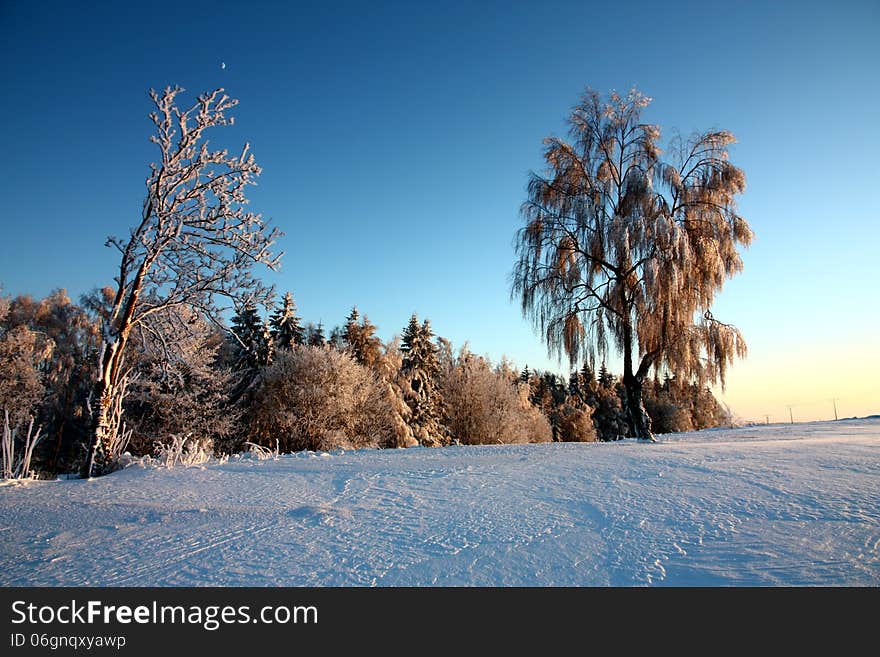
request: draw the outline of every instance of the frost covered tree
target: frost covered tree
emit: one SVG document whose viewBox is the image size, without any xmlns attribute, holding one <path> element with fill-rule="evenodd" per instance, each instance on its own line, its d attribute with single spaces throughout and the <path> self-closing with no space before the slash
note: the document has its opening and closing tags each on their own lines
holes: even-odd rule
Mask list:
<svg viewBox="0 0 880 657">
<path fill-rule="evenodd" d="M 347 350 L 357 362 L 376 371 L 382 356 L 381 341 L 375 334 L 376 327 L 371 323 L 366 315 L 361 318 L 355 306 L 347 319 L 342 335 L 343 341 Z"/>
<path fill-rule="evenodd" d="M 34 456 L 41 470 L 56 472 L 82 458 L 82 445 L 86 437 L 87 423 L 83 421 L 83 413 L 95 375 L 97 345 L 99 341 L 99 324 L 86 310 L 72 303 L 65 290 L 58 289 L 39 301 L 24 295 L 11 300 L 5 322 L 0 318 L 0 334 L 16 329 L 28 329 L 42 341 L 50 341 L 54 345 L 47 358 L 41 359 L 38 366 L 45 393 L 39 406 L 32 410 L 45 437 Z"/>
<path fill-rule="evenodd" d="M 0 415 L 7 411 L 12 430 L 24 426 L 36 415 L 46 393 L 45 376 L 45 364 L 51 356 L 55 348 L 55 343 L 41 332 L 35 331 L 23 325 L 17 325 L 7 330 L 0 330 Z"/>
<path fill-rule="evenodd" d="M 626 407 L 633 435 L 646 438 L 653 436 L 642 398 L 642 385 L 651 368 L 661 367 L 689 379 L 724 382 L 726 368 L 735 358 L 744 356 L 747 348 L 738 330 L 713 318 L 710 308 L 725 280 L 743 269 L 738 247 L 748 245 L 753 237 L 747 221 L 737 213 L 735 197 L 745 190 L 744 172 L 729 162 L 727 147 L 735 141 L 731 132 L 709 131 L 671 141 L 669 162 L 661 158 L 659 127 L 642 122 L 642 113 L 651 100 L 634 89 L 624 96 L 612 92 L 607 100 L 588 90 L 568 118 L 570 141 L 552 136 L 544 140 L 547 175 L 531 174 L 523 210 L 524 225 L 518 233 L 512 292 L 547 342 L 548 348 L 574 363 L 582 360 L 593 364 L 612 348 L 623 355 Z"/>
<path fill-rule="evenodd" d="M 223 149 L 209 150 L 205 132 L 234 122 L 226 113 L 238 103 L 219 90 L 200 95 L 190 108 L 179 108 L 176 102 L 182 88 L 170 87 L 161 92 L 149 92 L 156 109 L 149 115 L 156 129 L 150 139 L 159 148 L 159 158 L 150 167 L 141 217 L 124 237 L 110 237 L 106 243 L 120 252 L 115 292 L 103 325 L 98 377 L 94 389 L 92 434 L 83 474 L 88 476 L 106 471 L 112 464 L 110 450 L 122 421 L 117 412 L 126 374 L 125 357 L 132 330 L 152 315 L 170 307 L 191 306 L 218 322 L 223 298 L 240 303 L 249 298 L 265 305 L 272 292 L 254 277 L 254 265 L 261 264 L 274 268 L 280 256 L 273 255 L 271 248 L 279 233 L 270 229 L 260 215 L 244 210 L 248 201 L 245 192 L 261 172 L 246 144 L 236 156 Z"/>
<path fill-rule="evenodd" d="M 291 293 L 287 292 L 284 297 L 282 306 L 275 311 L 270 320 L 271 335 L 275 350 L 291 349 L 296 345 L 301 345 L 305 343 L 305 332 L 301 324 L 301 320 L 298 316 L 296 306 Z"/>
<path fill-rule="evenodd" d="M 174 307 L 155 314 L 139 325 L 132 338 L 133 358 L 137 365 L 126 403 L 126 415 L 133 432 L 130 448 L 136 454 L 150 454 L 157 445 L 166 445 L 175 439 L 194 442 L 206 448 L 215 447 L 218 451 L 230 453 L 237 447 L 234 443 L 239 411 L 229 403 L 233 382 L 232 370 L 222 365 L 219 356 L 223 343 L 223 334 L 192 309 Z"/>
<path fill-rule="evenodd" d="M 430 323 L 427 319 L 419 326 L 417 315 L 413 314 L 403 334 L 400 348 L 403 355 L 399 379 L 405 400 L 411 411 L 409 420 L 415 437 L 423 446 L 438 446 L 444 443 L 445 439 L 440 421 L 442 406 L 442 398 L 439 392 L 437 383 L 440 371 L 436 347 L 433 343 L 433 334 Z"/>
</svg>

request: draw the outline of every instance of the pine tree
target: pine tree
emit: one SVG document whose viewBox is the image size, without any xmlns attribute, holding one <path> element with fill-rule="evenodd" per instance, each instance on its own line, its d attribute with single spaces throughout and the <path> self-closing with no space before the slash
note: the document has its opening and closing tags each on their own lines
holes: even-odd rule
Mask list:
<svg viewBox="0 0 880 657">
<path fill-rule="evenodd" d="M 610 389 L 613 388 L 615 377 L 607 371 L 605 364 L 603 363 L 600 369 L 598 380 L 601 386 L 606 389 Z"/>
<path fill-rule="evenodd" d="M 595 375 L 592 369 L 588 363 L 585 363 L 580 372 L 581 382 L 582 387 L 587 388 L 591 387 L 595 380 Z"/>
<path fill-rule="evenodd" d="M 407 326 L 404 330 L 401 342 L 400 349 L 404 356 L 404 365 L 401 367 L 406 367 L 407 359 L 415 346 L 418 342 L 419 332 L 419 325 L 417 315 L 413 314 Z"/>
<path fill-rule="evenodd" d="M 276 350 L 289 349 L 296 345 L 301 345 L 305 343 L 305 332 L 296 313 L 296 306 L 291 293 L 287 292 L 284 297 L 283 305 L 272 316 L 270 323 L 272 339 Z"/>
<path fill-rule="evenodd" d="M 438 380 L 440 369 L 436 346 L 432 343 L 433 335 L 429 320 L 425 320 L 423 324 L 419 325 L 417 316 L 413 314 L 409 323 L 404 332 L 401 347 L 403 357 L 400 374 L 405 400 L 412 412 L 410 423 L 415 437 L 424 446 L 437 446 L 445 442 L 439 419 L 442 412 L 442 400 L 438 388 Z"/>
<path fill-rule="evenodd" d="M 576 371 L 570 373 L 568 388 L 568 395 L 579 398 L 581 394 L 581 380 L 580 373 Z"/>
<path fill-rule="evenodd" d="M 254 303 L 250 302 L 244 305 L 234 317 L 232 321 L 233 345 L 234 356 L 233 363 L 233 369 L 237 371 L 246 371 L 254 373 L 271 362 L 274 354 L 272 338 L 268 325 L 260 316 Z"/>
<path fill-rule="evenodd" d="M 349 345 L 351 345 L 353 334 L 357 333 L 357 329 L 359 320 L 359 313 L 357 307 L 353 306 L 352 310 L 346 320 L 346 324 L 342 336 L 343 340 Z"/>
<path fill-rule="evenodd" d="M 326 342 L 326 346 L 331 349 L 342 352 L 345 347 L 345 341 L 344 337 L 345 329 L 337 324 L 330 332 L 330 334 Z"/>
<path fill-rule="evenodd" d="M 323 322 L 319 322 L 317 326 L 313 327 L 309 333 L 308 338 L 308 345 L 322 347 L 326 346 L 327 341 L 324 334 Z"/>
</svg>

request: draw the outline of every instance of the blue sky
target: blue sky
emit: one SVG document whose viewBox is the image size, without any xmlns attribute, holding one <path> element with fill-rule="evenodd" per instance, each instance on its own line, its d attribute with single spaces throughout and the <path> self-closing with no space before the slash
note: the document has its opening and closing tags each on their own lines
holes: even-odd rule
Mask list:
<svg viewBox="0 0 880 657">
<path fill-rule="evenodd" d="M 508 297 L 508 278 L 528 170 L 541 168 L 541 138 L 564 132 L 564 116 L 587 85 L 601 91 L 637 86 L 655 99 L 645 118 L 669 130 L 725 128 L 738 136 L 732 159 L 745 170 L 749 184 L 740 206 L 757 235 L 742 275 L 724 287 L 715 315 L 741 327 L 751 347 L 750 358 L 733 369 L 725 399 L 744 417 L 788 418 L 787 404 L 801 405 L 800 419 L 826 416 L 827 399 L 838 396 L 842 415 L 880 412 L 876 259 L 878 215 L 873 193 L 879 183 L 880 11 L 876 2 L 810 3 L 425 3 L 184 3 L 177 8 L 125 3 L 37 3 L 14 1 L 0 3 L 3 144 L 0 279 L 5 293 L 42 295 L 63 286 L 74 296 L 111 279 L 117 259 L 102 245 L 107 235 L 124 233 L 139 213 L 148 163 L 156 156 L 150 136 L 148 88 L 179 84 L 194 94 L 221 86 L 240 101 L 234 128 L 215 133 L 215 142 L 237 148 L 247 139 L 264 172 L 251 204 L 285 231 L 283 272 L 266 276 L 282 291 L 292 290 L 305 319 L 340 324 L 353 304 L 368 314 L 386 339 L 402 329 L 412 311 L 431 318 L 438 333 L 498 360 L 504 353 L 521 365 L 561 370 Z"/>
</svg>

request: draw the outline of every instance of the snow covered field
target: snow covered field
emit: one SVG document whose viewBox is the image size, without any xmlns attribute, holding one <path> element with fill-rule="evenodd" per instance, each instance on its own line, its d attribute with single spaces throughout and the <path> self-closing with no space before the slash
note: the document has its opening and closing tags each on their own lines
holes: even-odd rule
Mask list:
<svg viewBox="0 0 880 657">
<path fill-rule="evenodd" d="M 88 585 L 111 586 L 180 585 L 541 585 L 880 585 L 880 418 L 712 431 L 661 437 L 661 443 L 569 444 L 396 450 L 283 456 L 275 462 L 248 458 L 197 468 L 158 469 L 136 466 L 93 481 L 31 482 L 0 487 L 0 583 L 4 585 Z"/>
</svg>

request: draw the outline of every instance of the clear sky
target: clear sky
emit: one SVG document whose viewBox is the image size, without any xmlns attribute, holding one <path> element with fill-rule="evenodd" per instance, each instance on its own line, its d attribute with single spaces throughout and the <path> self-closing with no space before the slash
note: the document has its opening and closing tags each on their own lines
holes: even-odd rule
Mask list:
<svg viewBox="0 0 880 657">
<path fill-rule="evenodd" d="M 739 138 L 731 159 L 745 170 L 749 184 L 739 206 L 757 234 L 742 275 L 724 287 L 714 314 L 739 326 L 750 345 L 750 356 L 732 369 L 724 399 L 743 418 L 781 420 L 805 420 L 831 417 L 834 397 L 841 417 L 880 412 L 880 302 L 877 260 L 880 171 L 880 6 L 876 1 L 740 3 L 612 2 L 318 2 L 56 3 L 0 1 L 0 122 L 2 126 L 0 276 L 4 293 L 42 295 L 65 286 L 73 296 L 110 282 L 117 259 L 103 244 L 107 234 L 123 234 L 138 216 L 151 159 L 148 88 L 179 84 L 194 94 L 221 86 L 240 101 L 234 128 L 214 133 L 219 142 L 236 149 L 247 140 L 264 172 L 251 204 L 285 231 L 283 270 L 266 278 L 294 294 L 304 319 L 341 324 L 353 303 L 369 315 L 385 339 L 401 331 L 413 311 L 430 318 L 439 334 L 494 358 L 562 372 L 508 296 L 513 246 L 528 170 L 541 168 L 541 138 L 564 132 L 564 117 L 587 85 L 603 92 L 635 86 L 655 99 L 645 118 L 667 130 L 729 129 Z"/>
</svg>

